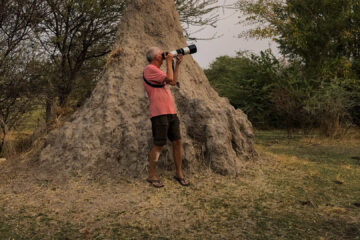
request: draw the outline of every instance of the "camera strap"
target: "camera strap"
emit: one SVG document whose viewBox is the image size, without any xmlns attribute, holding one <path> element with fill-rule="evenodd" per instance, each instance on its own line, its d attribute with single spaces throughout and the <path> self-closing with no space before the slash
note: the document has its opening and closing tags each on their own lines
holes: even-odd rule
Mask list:
<svg viewBox="0 0 360 240">
<path fill-rule="evenodd" d="M 143 74 L 143 79 L 145 83 L 152 87 L 157 88 L 162 88 L 166 85 L 164 84 L 155 84 L 151 83 L 148 81 L 146 79 L 144 75 L 144 72 Z"/>
</svg>

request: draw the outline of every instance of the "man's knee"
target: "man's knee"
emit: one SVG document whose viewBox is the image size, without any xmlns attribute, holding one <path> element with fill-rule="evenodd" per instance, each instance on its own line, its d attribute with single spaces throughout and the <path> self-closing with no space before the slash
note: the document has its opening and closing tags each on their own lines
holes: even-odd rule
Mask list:
<svg viewBox="0 0 360 240">
<path fill-rule="evenodd" d="M 164 146 L 154 145 L 152 149 L 152 152 L 154 153 L 152 153 L 154 157 L 154 161 L 157 162 L 158 162 L 159 157 L 162 149 L 163 147 Z"/>
<path fill-rule="evenodd" d="M 165 144 L 161 145 L 159 144 L 155 144 L 154 143 L 153 148 L 156 152 L 161 152 L 162 149 Z"/>
</svg>

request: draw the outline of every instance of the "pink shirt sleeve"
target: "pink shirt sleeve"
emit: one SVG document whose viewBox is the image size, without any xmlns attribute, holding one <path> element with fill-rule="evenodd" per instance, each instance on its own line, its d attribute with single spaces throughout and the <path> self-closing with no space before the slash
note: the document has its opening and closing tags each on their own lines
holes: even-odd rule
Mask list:
<svg viewBox="0 0 360 240">
<path fill-rule="evenodd" d="M 163 84 L 164 81 L 166 77 L 166 74 L 160 69 L 155 66 L 150 64 L 144 70 L 144 75 L 147 81 L 153 82 L 159 84 Z"/>
</svg>

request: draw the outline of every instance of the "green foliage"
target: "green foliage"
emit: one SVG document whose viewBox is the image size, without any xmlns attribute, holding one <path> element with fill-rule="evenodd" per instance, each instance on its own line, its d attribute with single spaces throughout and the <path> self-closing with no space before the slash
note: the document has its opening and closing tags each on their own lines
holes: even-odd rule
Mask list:
<svg viewBox="0 0 360 240">
<path fill-rule="evenodd" d="M 245 15 L 243 21 L 255 25 L 241 36 L 261 38 L 269 37 L 278 43 L 280 51 L 287 60 L 290 66 L 282 69 L 282 74 L 273 93 L 272 99 L 281 118 L 287 119 L 286 125 L 322 126 L 327 135 L 334 135 L 339 126 L 347 126 L 349 122 L 360 123 L 360 100 L 359 95 L 360 63 L 360 18 L 358 13 L 360 9 L 360 0 L 322 0 L 318 1 L 304 0 L 281 0 L 261 1 L 239 0 L 237 4 L 238 9 Z"/>
<path fill-rule="evenodd" d="M 342 131 L 347 127 L 351 127 L 351 121 L 350 110 L 356 103 L 352 100 L 349 92 L 340 85 L 334 82 L 324 84 L 308 99 L 306 99 L 304 109 L 309 115 L 317 124 L 324 135 L 331 136 L 335 136 L 342 135 Z"/>
<path fill-rule="evenodd" d="M 0 154 L 2 154 L 6 136 L 10 130 L 14 129 L 19 123 L 25 113 L 31 110 L 32 106 L 31 102 L 34 101 L 35 97 L 38 92 L 35 86 L 37 82 L 34 78 L 33 72 L 31 71 L 34 60 L 36 54 L 31 51 L 29 37 L 28 33 L 30 28 L 34 21 L 36 5 L 39 1 L 22 1 L 4 0 L 0 2 L 0 93 Z"/>
<path fill-rule="evenodd" d="M 360 19 L 358 15 L 360 8 L 360 0 L 321 0 L 317 1 L 307 0 L 288 0 L 284 1 L 278 0 L 266 1 L 258 0 L 254 1 L 244 0 L 238 0 L 238 7 L 242 13 L 246 15 L 245 21 L 255 24 L 255 28 L 251 29 L 244 34 L 248 36 L 261 38 L 264 37 L 271 37 L 278 43 L 281 53 L 290 58 L 300 57 L 307 68 L 309 73 L 316 75 L 325 62 L 331 59 L 338 59 L 345 58 L 352 63 L 357 62 L 359 57 L 359 51 Z"/>
<path fill-rule="evenodd" d="M 34 34 L 37 40 L 38 51 L 42 52 L 44 58 L 48 60 L 53 66 L 51 69 L 48 86 L 51 90 L 48 95 L 54 95 L 51 97 L 58 97 L 60 105 L 63 106 L 67 104 L 68 97 L 76 86 L 78 76 L 93 77 L 93 74 L 88 74 L 84 70 L 84 65 L 94 70 L 90 73 L 98 73 L 103 66 L 93 59 L 98 59 L 109 53 L 116 36 L 117 26 L 123 13 L 125 5 L 125 0 L 83 0 L 79 1 L 67 0 L 63 1 L 43 0 L 40 10 L 42 17 L 33 29 Z"/>
<path fill-rule="evenodd" d="M 283 62 L 276 59 L 272 53 L 268 50 L 257 55 L 240 53 L 235 57 L 222 56 L 216 59 L 205 72 L 210 82 L 220 95 L 229 98 L 231 104 L 245 112 L 256 127 L 275 127 L 288 129 L 301 128 L 309 130 L 313 128 L 320 128 L 325 135 L 332 136 L 342 135 L 344 129 L 350 126 L 353 121 L 351 113 L 355 106 L 359 106 L 359 87 L 356 80 L 350 79 L 330 78 L 324 73 L 322 79 L 310 78 L 304 74 L 304 67 L 301 61 Z M 324 67 L 323 72 L 327 71 Z"/>
<path fill-rule="evenodd" d="M 267 126 L 271 122 L 276 125 L 277 118 L 277 114 L 274 114 L 274 110 L 271 101 L 271 92 L 278 78 L 280 65 L 279 61 L 274 57 L 271 51 L 265 51 L 259 56 L 252 54 L 240 53 L 235 57 L 222 56 L 216 59 L 205 72 L 212 86 L 218 91 L 220 95 L 229 98 L 232 105 L 237 108 L 240 108 L 246 112 L 253 123 L 258 126 Z"/>
</svg>

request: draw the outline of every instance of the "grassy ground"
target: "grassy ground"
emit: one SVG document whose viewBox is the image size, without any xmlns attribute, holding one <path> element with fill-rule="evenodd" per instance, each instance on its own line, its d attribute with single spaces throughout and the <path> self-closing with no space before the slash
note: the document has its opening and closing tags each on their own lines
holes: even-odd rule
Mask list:
<svg viewBox="0 0 360 240">
<path fill-rule="evenodd" d="M 192 185 L 186 189 L 172 180 L 172 173 L 163 172 L 161 177 L 166 187 L 162 189 L 154 189 L 144 181 L 145 176 L 134 179 L 118 179 L 110 181 L 90 180 L 83 177 L 74 177 L 70 182 L 60 185 L 48 180 L 39 180 L 29 172 L 7 173 L 0 177 L 0 239 L 322 239 L 360 239 L 360 160 L 355 158 L 360 156 L 360 133 L 356 132 L 341 140 L 334 140 L 296 136 L 290 139 L 282 131 L 257 131 L 257 147 L 261 160 L 255 163 L 248 163 L 237 177 L 225 177 L 206 172 L 199 174 L 190 174 Z"/>
<path fill-rule="evenodd" d="M 31 112 L 24 114 L 22 121 L 19 122 L 16 129 L 13 129 L 7 133 L 5 140 L 4 149 L 2 153 L 0 151 L 0 158 L 10 158 L 20 152 L 27 151 L 31 146 L 30 136 L 33 134 L 35 128 L 45 124 L 44 122 L 45 110 L 42 106 L 39 105 Z"/>
</svg>

